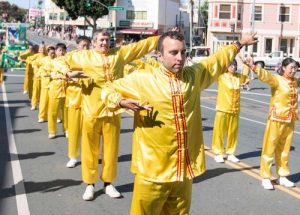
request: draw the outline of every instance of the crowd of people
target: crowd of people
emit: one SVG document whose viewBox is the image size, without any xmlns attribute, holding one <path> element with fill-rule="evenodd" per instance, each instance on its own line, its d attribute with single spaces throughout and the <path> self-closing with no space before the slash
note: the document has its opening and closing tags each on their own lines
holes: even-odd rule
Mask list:
<svg viewBox="0 0 300 215">
<path fill-rule="evenodd" d="M 121 121 L 120 114 L 126 110 L 134 111 L 134 123 L 131 170 L 135 175 L 131 210 L 131 214 L 189 214 L 193 179 L 206 171 L 200 104 L 201 91 L 207 88 L 214 82 L 218 82 L 218 90 L 214 128 L 212 142 L 212 149 L 215 154 L 215 162 L 224 163 L 224 155 L 230 162 L 240 162 L 235 155 L 237 139 L 240 105 L 240 90 L 248 84 L 250 71 L 255 72 L 260 80 L 270 85 L 272 93 L 269 116 L 264 139 L 261 160 L 262 186 L 266 189 L 274 189 L 271 179 L 271 166 L 275 156 L 277 174 L 279 175 L 279 184 L 288 187 L 296 186 L 286 178 L 289 174 L 288 160 L 294 129 L 294 124 L 298 117 L 297 88 L 300 84 L 300 79 L 294 77 L 297 67 L 296 62 L 290 57 L 282 62 L 281 75 L 276 75 L 255 66 L 250 55 L 242 61 L 245 65 L 242 74 L 237 73 L 236 57 L 242 47 L 256 43 L 255 33 L 244 34 L 241 40 L 225 46 L 206 59 L 188 66 L 184 66 L 186 62 L 186 50 L 184 36 L 175 30 L 126 45 L 110 48 L 110 33 L 104 29 L 94 31 L 92 40 L 81 35 L 77 40 L 77 50 L 66 53 L 66 45 L 60 42 L 54 46 L 41 44 L 36 54 L 31 44 L 26 52 L 20 53 L 20 60 L 26 62 L 26 69 L 24 81 L 24 94 L 28 94 L 31 104 L 31 110 L 38 110 L 38 123 L 48 122 L 48 136 L 51 140 L 57 136 L 56 121 L 62 121 L 63 131 L 68 141 L 68 161 L 65 167 L 74 168 L 81 157 L 82 179 L 87 186 L 82 198 L 87 201 L 94 199 L 94 186 L 100 177 L 104 184 L 104 192 L 113 199 L 123 196 L 112 184 L 117 178 L 117 164 Z M 156 49 L 157 59 L 143 57 Z M 102 158 L 101 174 L 98 173 L 98 160 L 100 151 Z M 224 150 L 224 139 L 227 135 L 227 145 Z"/>
</svg>

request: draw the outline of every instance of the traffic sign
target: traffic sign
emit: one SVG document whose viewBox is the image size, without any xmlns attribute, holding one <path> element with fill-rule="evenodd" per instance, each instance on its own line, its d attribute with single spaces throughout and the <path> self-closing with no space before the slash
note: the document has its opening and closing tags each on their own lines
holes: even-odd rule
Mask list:
<svg viewBox="0 0 300 215">
<path fill-rule="evenodd" d="M 120 6 L 108 6 L 108 10 L 112 11 L 111 10 L 119 11 L 123 11 L 124 9 L 124 7 Z"/>
</svg>

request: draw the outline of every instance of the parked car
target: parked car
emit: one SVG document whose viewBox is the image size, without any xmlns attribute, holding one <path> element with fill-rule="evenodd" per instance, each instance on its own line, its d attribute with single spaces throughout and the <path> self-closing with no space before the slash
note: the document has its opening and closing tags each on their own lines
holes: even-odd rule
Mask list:
<svg viewBox="0 0 300 215">
<path fill-rule="evenodd" d="M 282 51 L 275 51 L 264 57 L 255 57 L 253 58 L 255 65 L 262 67 L 262 68 L 266 67 L 275 68 L 279 66 L 277 65 L 280 65 L 283 60 L 283 59 L 287 57 L 287 54 Z M 298 62 L 300 62 L 300 58 L 297 58 L 291 57 Z"/>
<path fill-rule="evenodd" d="M 198 62 L 206 58 L 210 55 L 210 48 L 206 46 L 195 46 L 191 48 L 189 56 L 192 60 L 194 62 Z"/>
</svg>

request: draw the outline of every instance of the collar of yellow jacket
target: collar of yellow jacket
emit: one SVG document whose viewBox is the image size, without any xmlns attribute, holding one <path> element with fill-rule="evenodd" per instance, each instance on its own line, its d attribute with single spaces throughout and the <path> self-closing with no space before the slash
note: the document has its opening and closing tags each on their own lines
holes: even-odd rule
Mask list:
<svg viewBox="0 0 300 215">
<path fill-rule="evenodd" d="M 161 71 L 166 75 L 169 77 L 172 77 L 177 78 L 181 77 L 182 69 L 180 72 L 176 73 L 172 71 L 169 70 L 162 65 L 161 66 Z"/>
</svg>

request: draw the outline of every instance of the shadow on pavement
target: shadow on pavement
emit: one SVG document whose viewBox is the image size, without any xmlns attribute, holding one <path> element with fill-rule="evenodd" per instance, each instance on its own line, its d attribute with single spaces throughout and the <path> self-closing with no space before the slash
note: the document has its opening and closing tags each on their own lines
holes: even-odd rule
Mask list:
<svg viewBox="0 0 300 215">
<path fill-rule="evenodd" d="M 56 153 L 54 152 L 33 152 L 35 153 L 21 154 L 15 155 L 17 154 L 11 154 L 11 159 L 13 160 L 17 160 L 17 155 L 18 157 L 18 159 L 21 160 L 30 159 L 34 159 L 39 157 L 46 156 L 54 155 Z"/>
<path fill-rule="evenodd" d="M 257 169 L 259 168 L 259 166 L 255 166 L 253 167 L 238 169 L 220 168 L 211 169 L 207 170 L 204 174 L 198 177 L 193 180 L 193 183 L 199 183 L 206 180 L 216 177 L 217 177 L 223 174 L 229 173 L 236 172 L 244 170 L 248 170 Z"/>
<path fill-rule="evenodd" d="M 57 179 L 57 180 L 42 182 L 34 182 L 32 181 L 24 182 L 25 191 L 27 193 L 41 192 L 44 193 L 50 192 L 54 192 L 58 190 L 73 186 L 77 186 L 81 184 L 83 182 L 70 179 Z M 0 199 L 9 197 L 14 196 L 16 195 L 15 190 L 21 190 L 16 187 L 20 186 L 23 182 L 19 182 L 19 183 L 8 188 L 1 189 L 0 192 Z M 17 195 L 22 194 L 24 193 L 18 193 L 19 194 Z"/>
<path fill-rule="evenodd" d="M 296 183 L 300 181 L 300 173 L 297 173 L 293 174 L 287 177 L 293 182 Z"/>
<path fill-rule="evenodd" d="M 128 133 L 133 132 L 133 129 L 121 129 L 120 133 Z"/>
<path fill-rule="evenodd" d="M 31 133 L 40 131 L 43 129 L 24 129 L 20 130 L 13 130 L 14 135 L 15 134 L 22 133 Z"/>
<path fill-rule="evenodd" d="M 119 156 L 118 161 L 118 162 L 122 162 L 131 161 L 131 156 L 133 155 L 129 154 L 125 154 L 127 155 L 123 155 Z"/>
<path fill-rule="evenodd" d="M 209 131 L 213 130 L 213 127 L 207 126 L 203 126 L 203 129 L 201 130 L 205 131 Z"/>
</svg>

